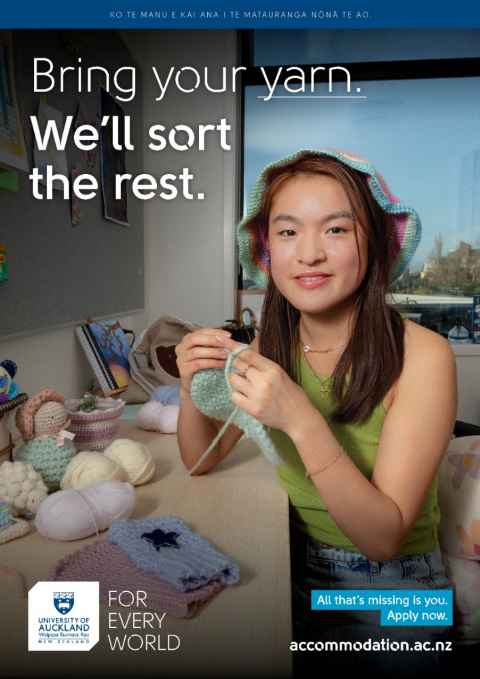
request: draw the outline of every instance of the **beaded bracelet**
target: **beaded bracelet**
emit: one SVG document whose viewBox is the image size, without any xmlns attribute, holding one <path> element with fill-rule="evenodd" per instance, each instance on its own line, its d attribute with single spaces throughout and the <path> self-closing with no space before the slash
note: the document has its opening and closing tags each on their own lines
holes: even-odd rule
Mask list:
<svg viewBox="0 0 480 679">
<path fill-rule="evenodd" d="M 328 462 L 323 466 L 311 472 L 310 473 L 307 469 L 305 473 L 306 478 L 311 478 L 317 474 L 324 471 L 329 467 L 335 463 L 343 453 L 343 449 L 340 449 L 338 453 Z"/>
</svg>

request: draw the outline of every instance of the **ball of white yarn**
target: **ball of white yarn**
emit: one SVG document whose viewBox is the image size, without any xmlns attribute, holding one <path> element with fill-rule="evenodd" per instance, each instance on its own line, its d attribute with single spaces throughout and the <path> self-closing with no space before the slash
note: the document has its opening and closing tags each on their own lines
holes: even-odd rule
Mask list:
<svg viewBox="0 0 480 679">
<path fill-rule="evenodd" d="M 131 484 L 118 481 L 104 481 L 80 490 L 71 489 L 58 491 L 52 494 L 41 503 L 35 519 L 35 525 L 38 531 L 42 536 L 56 540 L 70 540 L 81 539 L 108 528 L 114 520 L 131 517 L 135 506 L 135 490 Z"/>
<path fill-rule="evenodd" d="M 148 482 L 153 476 L 155 472 L 155 464 L 152 456 L 147 446 L 139 442 L 127 439 L 115 439 L 105 450 L 103 455 L 112 460 L 124 469 L 128 481 L 134 485 L 140 485 Z"/>
<path fill-rule="evenodd" d="M 34 514 L 37 510 L 40 504 L 48 496 L 48 490 L 40 474 L 35 470 L 31 464 L 20 461 L 5 461 L 0 466 L 0 499 L 10 503 L 15 514 L 24 515 L 28 513 Z"/>
<path fill-rule="evenodd" d="M 151 431 L 157 431 L 163 433 L 176 433 L 179 413 L 179 406 L 173 405 L 163 405 L 159 402 L 151 401 L 144 404 L 137 414 L 137 423 L 139 427 Z"/>
<path fill-rule="evenodd" d="M 60 486 L 63 490 L 71 488 L 78 489 L 84 488 L 100 481 L 123 481 L 127 480 L 127 476 L 122 467 L 118 465 L 115 461 L 106 457 L 101 453 L 89 451 L 84 451 L 79 453 L 70 461 L 65 470 Z"/>
</svg>

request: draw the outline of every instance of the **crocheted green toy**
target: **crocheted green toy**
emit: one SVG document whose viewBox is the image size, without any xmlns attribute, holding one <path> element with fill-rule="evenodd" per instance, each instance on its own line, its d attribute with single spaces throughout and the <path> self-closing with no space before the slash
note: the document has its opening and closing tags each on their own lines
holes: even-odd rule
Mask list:
<svg viewBox="0 0 480 679">
<path fill-rule="evenodd" d="M 208 456 L 215 447 L 229 425 L 234 424 L 243 431 L 246 437 L 255 441 L 269 461 L 275 464 L 282 464 L 282 459 L 278 453 L 271 439 L 265 426 L 255 418 L 238 407 L 234 406 L 231 400 L 232 389 L 228 378 L 233 370 L 233 360 L 242 352 L 250 348 L 247 344 L 229 353 L 224 370 L 220 369 L 209 369 L 198 371 L 193 377 L 191 385 L 191 398 L 199 410 L 206 415 L 215 419 L 225 421 L 225 423 L 215 438 L 193 467 L 188 471 L 191 475 Z"/>
<path fill-rule="evenodd" d="M 31 464 L 36 471 L 40 473 L 49 491 L 55 491 L 60 488 L 60 484 L 66 468 L 68 464 L 76 453 L 76 449 L 74 445 L 70 440 L 66 439 L 59 445 L 55 436 L 47 436 L 33 439 L 27 442 L 20 448 L 14 454 L 16 460 Z"/>
</svg>

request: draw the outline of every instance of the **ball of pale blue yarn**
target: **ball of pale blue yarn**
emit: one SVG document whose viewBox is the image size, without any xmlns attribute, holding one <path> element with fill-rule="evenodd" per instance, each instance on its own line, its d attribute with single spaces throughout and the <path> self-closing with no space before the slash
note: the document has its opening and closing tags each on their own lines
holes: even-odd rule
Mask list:
<svg viewBox="0 0 480 679">
<path fill-rule="evenodd" d="M 56 437 L 43 437 L 41 438 L 33 439 L 27 442 L 15 452 L 15 460 L 19 460 L 31 464 L 41 475 L 49 491 L 55 491 L 59 489 L 61 480 L 68 464 L 74 456 L 76 452 L 74 444 L 69 440 L 65 439 L 63 445 L 58 446 Z"/>
<path fill-rule="evenodd" d="M 165 405 L 180 405 L 180 389 L 179 385 L 163 385 L 154 389 L 150 397 L 150 401 L 157 401 Z"/>
</svg>

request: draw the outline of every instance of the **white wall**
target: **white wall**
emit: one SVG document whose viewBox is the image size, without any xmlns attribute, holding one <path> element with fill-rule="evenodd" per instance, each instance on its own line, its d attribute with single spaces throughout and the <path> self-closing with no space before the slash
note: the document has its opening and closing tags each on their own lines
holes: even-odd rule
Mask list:
<svg viewBox="0 0 480 679">
<path fill-rule="evenodd" d="M 201 191 L 207 195 L 204 201 L 189 200 L 179 197 L 171 201 L 152 199 L 145 202 L 145 241 L 146 309 L 150 321 L 166 313 L 206 325 L 216 325 L 235 314 L 235 282 L 234 227 L 236 217 L 237 183 L 239 119 L 236 114 L 240 99 L 230 92 L 223 94 L 212 94 L 202 87 L 196 92 L 185 94 L 172 87 L 162 101 L 156 102 L 159 92 L 151 68 L 153 64 L 163 76 L 171 66 L 191 66 L 201 70 L 207 66 L 210 77 L 214 78 L 220 66 L 237 65 L 237 37 L 235 31 L 215 30 L 187 31 L 124 31 L 121 35 L 137 63 L 143 66 L 143 99 L 145 138 L 149 127 L 155 123 L 163 124 L 167 129 L 181 123 L 194 127 L 198 123 L 216 123 L 224 116 L 232 126 L 232 151 L 222 151 L 216 139 L 204 151 L 192 150 L 184 152 L 165 150 L 160 152 L 144 151 L 145 171 L 157 178 L 167 172 L 177 173 L 184 167 L 189 167 L 195 176 L 194 193 Z M 220 81 L 212 80 L 213 85 Z"/>
</svg>

